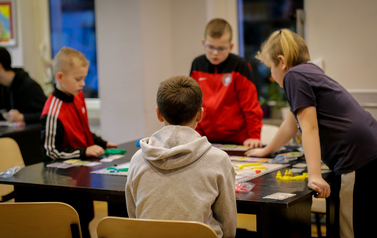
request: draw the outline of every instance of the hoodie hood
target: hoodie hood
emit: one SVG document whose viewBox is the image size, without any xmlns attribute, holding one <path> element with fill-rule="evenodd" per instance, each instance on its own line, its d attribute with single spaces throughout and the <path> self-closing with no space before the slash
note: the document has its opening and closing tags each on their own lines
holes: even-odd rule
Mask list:
<svg viewBox="0 0 377 238">
<path fill-rule="evenodd" d="M 212 145 L 208 141 L 206 137 L 202 137 L 196 131 L 189 127 L 169 125 L 162 128 L 162 129 L 156 132 L 150 137 L 145 138 L 140 141 L 140 146 L 142 151 L 143 157 L 156 167 L 166 170 L 170 170 L 182 167 L 192 163 L 197 160 L 210 149 Z"/>
</svg>

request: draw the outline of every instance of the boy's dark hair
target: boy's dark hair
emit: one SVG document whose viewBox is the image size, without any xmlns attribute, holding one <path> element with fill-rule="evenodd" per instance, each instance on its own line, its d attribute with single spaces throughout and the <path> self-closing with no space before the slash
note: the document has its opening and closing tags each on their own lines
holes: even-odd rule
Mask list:
<svg viewBox="0 0 377 238">
<path fill-rule="evenodd" d="M 5 47 L 0 47 L 0 62 L 5 70 L 10 71 L 8 70 L 12 70 L 11 63 L 11 58 L 10 54 Z"/>
<path fill-rule="evenodd" d="M 196 81 L 190 77 L 182 75 L 178 75 L 169 78 L 164 81 L 160 83 L 157 94 L 157 105 L 160 112 L 163 117 L 169 124 L 174 125 L 181 125 L 189 122 L 194 119 L 198 111 L 201 109 L 203 100 L 202 96 L 202 92 L 200 87 Z"/>
<path fill-rule="evenodd" d="M 205 39 L 208 35 L 209 36 L 213 38 L 221 38 L 224 34 L 225 33 L 229 33 L 230 35 L 229 43 L 230 42 L 232 41 L 232 29 L 229 23 L 223 19 L 217 18 L 214 19 L 212 19 L 207 25 L 205 29 L 205 32 L 204 37 Z"/>
</svg>

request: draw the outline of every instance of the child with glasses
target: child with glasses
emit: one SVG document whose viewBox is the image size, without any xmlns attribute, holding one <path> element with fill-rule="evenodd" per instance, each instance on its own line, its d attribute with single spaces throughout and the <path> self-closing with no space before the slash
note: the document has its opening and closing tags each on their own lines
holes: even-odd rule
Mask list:
<svg viewBox="0 0 377 238">
<path fill-rule="evenodd" d="M 258 100 L 256 88 L 252 81 L 251 67 L 246 60 L 234 54 L 230 53 L 233 47 L 232 38 L 232 29 L 228 22 L 222 19 L 213 19 L 207 24 L 202 42 L 205 54 L 194 59 L 191 69 L 190 74 L 199 84 L 203 92 L 203 104 L 204 112 L 202 121 L 199 123 L 196 129 L 202 136 L 206 136 L 210 142 L 243 144 L 252 148 L 261 147 L 260 135 L 262 124 L 262 119 L 263 113 L 260 104 Z"/>
</svg>

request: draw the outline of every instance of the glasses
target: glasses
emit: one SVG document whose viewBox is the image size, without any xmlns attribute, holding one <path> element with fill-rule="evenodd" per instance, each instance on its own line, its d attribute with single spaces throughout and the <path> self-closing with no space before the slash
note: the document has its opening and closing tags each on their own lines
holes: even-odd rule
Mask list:
<svg viewBox="0 0 377 238">
<path fill-rule="evenodd" d="M 216 49 L 218 53 L 221 54 L 226 52 L 230 47 L 230 45 L 226 47 L 221 46 L 219 47 L 215 47 L 210 45 L 206 45 L 206 44 L 204 45 L 206 50 L 207 51 L 211 53 L 213 53 Z"/>
</svg>

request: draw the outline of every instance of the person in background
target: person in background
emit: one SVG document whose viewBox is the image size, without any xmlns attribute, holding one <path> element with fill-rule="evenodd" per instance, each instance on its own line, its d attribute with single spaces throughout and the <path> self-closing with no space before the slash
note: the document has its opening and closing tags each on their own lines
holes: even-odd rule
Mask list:
<svg viewBox="0 0 377 238">
<path fill-rule="evenodd" d="M 10 122 L 25 122 L 26 124 L 39 123 L 42 110 L 45 102 L 47 98 L 39 84 L 31 78 L 25 70 L 21 68 L 12 68 L 11 65 L 12 61 L 9 53 L 6 48 L 0 46 L 0 110 L 1 108 L 0 120 L 6 120 Z"/>
<path fill-rule="evenodd" d="M 310 58 L 308 48 L 304 40 L 298 35 L 287 29 L 283 29 L 274 32 L 262 46 L 257 57 L 271 69 L 272 78 L 284 89 L 291 111 L 289 115 L 281 125 L 275 137 L 266 147 L 249 150 L 245 155 L 263 157 L 273 153 L 283 146 L 295 135 L 299 129 L 302 134 L 302 142 L 309 175 L 308 186 L 317 192 L 318 197 L 325 198 L 329 197 L 331 192 L 339 202 L 339 223 L 340 237 L 368 237 L 375 232 L 375 219 L 371 219 L 370 214 L 377 214 L 377 203 L 365 202 L 365 198 L 369 197 L 371 193 L 370 183 L 375 180 L 374 174 L 377 169 L 377 122 L 369 112 L 365 111 L 346 89 L 328 76 L 317 66 L 309 62 Z M 327 182 L 322 178 L 321 169 L 321 159 L 335 173 L 336 179 L 331 188 Z"/>
<path fill-rule="evenodd" d="M 212 20 L 207 24 L 202 42 L 205 54 L 197 57 L 192 63 L 190 74 L 199 84 L 203 92 L 203 109 L 204 107 L 203 119 L 198 125 L 196 129 L 202 136 L 206 136 L 210 142 L 243 144 L 252 148 L 261 147 L 260 135 L 262 123 L 263 112 L 259 102 L 256 88 L 252 81 L 251 67 L 246 60 L 234 54 L 230 53 L 233 47 L 232 38 L 232 28 L 225 20 L 216 18 Z"/>
<path fill-rule="evenodd" d="M 206 137 L 202 137 L 195 130 L 203 115 L 202 102 L 202 92 L 195 80 L 187 76 L 178 75 L 161 82 L 157 95 L 157 118 L 166 125 L 150 137 L 140 140 L 140 149 L 132 157 L 127 177 L 126 190 L 126 201 L 128 214 L 130 218 L 197 221 L 207 224 L 221 237 L 235 237 L 236 232 L 237 216 L 235 194 L 235 171 L 226 152 L 212 146 Z"/>
</svg>

